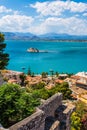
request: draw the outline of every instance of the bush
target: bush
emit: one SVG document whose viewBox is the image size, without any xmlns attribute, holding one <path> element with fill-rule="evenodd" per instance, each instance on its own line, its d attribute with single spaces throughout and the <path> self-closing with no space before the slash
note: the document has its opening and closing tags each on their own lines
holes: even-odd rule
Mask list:
<svg viewBox="0 0 87 130">
<path fill-rule="evenodd" d="M 71 130 L 80 130 L 81 126 L 81 120 L 77 113 L 75 112 L 74 111 L 71 117 Z"/>
<path fill-rule="evenodd" d="M 35 97 L 35 95 L 34 94 L 30 94 L 26 92 L 18 85 L 8 84 L 6 84 L 0 87 L 0 122 L 4 127 L 8 127 L 30 115 L 35 111 L 35 107 L 40 104 L 39 99 Z"/>
<path fill-rule="evenodd" d="M 40 89 L 44 88 L 45 87 L 45 83 L 41 82 L 37 83 L 39 84 L 33 85 L 31 86 L 33 90 Z"/>
<path fill-rule="evenodd" d="M 86 104 L 80 101 L 79 101 L 75 103 L 76 109 L 76 111 L 72 114 L 71 119 L 71 123 L 72 129 L 70 130 L 87 130 L 87 108 Z"/>
</svg>

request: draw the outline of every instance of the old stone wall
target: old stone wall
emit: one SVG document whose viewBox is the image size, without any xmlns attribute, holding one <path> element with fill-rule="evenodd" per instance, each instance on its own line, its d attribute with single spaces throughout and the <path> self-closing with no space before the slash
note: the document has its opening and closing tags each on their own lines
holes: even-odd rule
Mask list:
<svg viewBox="0 0 87 130">
<path fill-rule="evenodd" d="M 41 130 L 42 126 L 44 127 L 44 112 L 42 111 L 43 110 L 37 109 L 37 111 L 29 117 L 28 117 L 21 121 L 10 127 L 9 130 Z M 43 129 L 42 128 L 42 130 L 43 130 Z"/>
<path fill-rule="evenodd" d="M 40 108 L 43 112 L 44 110 L 45 116 L 45 117 L 52 116 L 54 117 L 54 113 L 57 108 L 62 104 L 62 94 L 58 93 L 54 95 L 48 99 L 40 106 L 39 105 L 39 110 Z"/>
<path fill-rule="evenodd" d="M 74 107 L 65 105 L 65 107 L 62 103 L 62 94 L 58 93 L 54 95 L 45 101 L 44 101 L 42 105 L 37 108 L 35 113 L 21 121 L 10 127 L 8 130 L 70 130 L 70 124 L 69 126 L 70 120 L 70 116 L 71 114 L 74 109 Z M 64 129 L 61 129 L 62 128 Z"/>
</svg>

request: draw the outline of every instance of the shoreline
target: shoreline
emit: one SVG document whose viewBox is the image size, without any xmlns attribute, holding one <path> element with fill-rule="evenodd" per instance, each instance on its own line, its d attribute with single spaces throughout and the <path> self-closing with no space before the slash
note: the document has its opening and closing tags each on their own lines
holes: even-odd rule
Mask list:
<svg viewBox="0 0 87 130">
<path fill-rule="evenodd" d="M 51 39 L 47 40 L 49 39 L 37 39 L 39 40 L 35 39 L 37 40 L 25 39 L 6 39 L 5 41 L 13 40 L 14 41 L 24 41 L 37 42 L 86 42 L 87 44 L 87 40 L 64 40 L 62 39 L 60 40 L 56 39 L 58 40 Z"/>
</svg>

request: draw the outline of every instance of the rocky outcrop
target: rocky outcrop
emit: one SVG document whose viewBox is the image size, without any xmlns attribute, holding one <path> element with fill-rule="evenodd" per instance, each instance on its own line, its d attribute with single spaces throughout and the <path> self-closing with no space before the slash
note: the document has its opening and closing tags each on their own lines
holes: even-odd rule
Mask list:
<svg viewBox="0 0 87 130">
<path fill-rule="evenodd" d="M 27 52 L 31 52 L 36 53 L 40 52 L 41 53 L 48 53 L 48 51 L 46 50 L 39 50 L 36 48 L 31 48 L 27 49 Z"/>
<path fill-rule="evenodd" d="M 40 51 L 36 48 L 30 48 L 26 51 L 31 52 L 38 52 Z"/>
</svg>

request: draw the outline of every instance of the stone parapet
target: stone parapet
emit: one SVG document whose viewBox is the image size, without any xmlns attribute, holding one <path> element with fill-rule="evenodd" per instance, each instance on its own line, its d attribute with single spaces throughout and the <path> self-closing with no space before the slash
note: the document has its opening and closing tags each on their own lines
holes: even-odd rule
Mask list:
<svg viewBox="0 0 87 130">
<path fill-rule="evenodd" d="M 43 112 L 44 110 L 45 116 L 45 117 L 52 116 L 54 117 L 54 113 L 57 108 L 61 105 L 62 105 L 62 94 L 60 93 L 58 93 L 54 95 L 48 99 L 40 106 L 39 105 L 39 110 L 40 108 Z"/>
<path fill-rule="evenodd" d="M 42 110 L 38 109 L 37 110 L 35 113 L 21 121 L 10 127 L 9 130 L 45 130 L 40 128 L 42 128 L 42 126 L 40 125 L 44 124 L 45 120 L 44 122 L 45 119 L 44 116 L 44 112 Z"/>
</svg>

